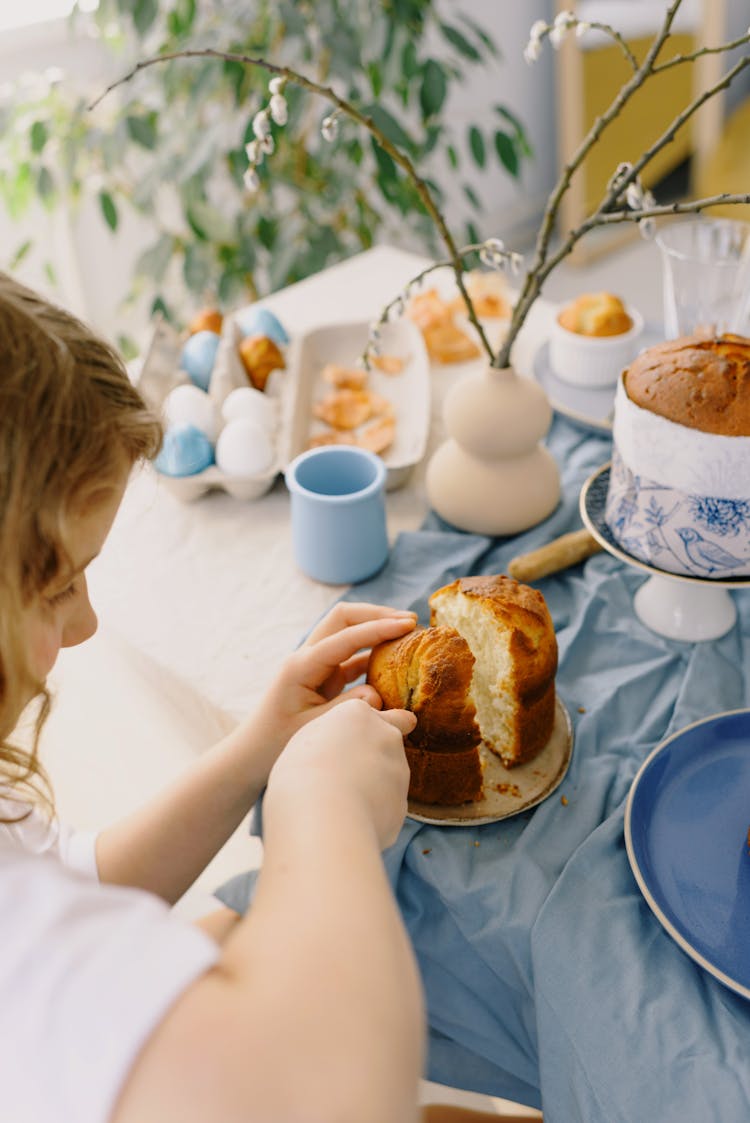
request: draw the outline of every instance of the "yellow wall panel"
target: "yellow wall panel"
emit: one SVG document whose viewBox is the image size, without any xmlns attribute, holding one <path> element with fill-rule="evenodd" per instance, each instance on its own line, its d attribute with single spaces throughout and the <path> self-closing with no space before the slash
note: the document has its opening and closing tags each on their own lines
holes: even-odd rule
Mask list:
<svg viewBox="0 0 750 1123">
<path fill-rule="evenodd" d="M 614 170 L 621 161 L 632 161 L 663 133 L 675 116 L 693 99 L 693 66 L 687 64 L 675 66 L 664 74 L 650 79 L 646 88 L 638 90 L 616 120 L 610 124 L 590 153 L 580 173 L 584 178 L 583 195 L 587 211 L 597 205 Z M 608 45 L 581 52 L 582 80 L 582 126 L 585 134 L 599 115 L 608 107 L 620 88 L 633 73 L 618 46 Z M 691 129 L 689 122 L 677 132 L 674 139 L 644 169 L 641 180 L 650 188 L 688 157 L 692 148 Z M 671 37 L 667 57 L 692 51 L 695 47 L 694 36 L 682 34 Z M 627 44 L 640 61 L 652 40 L 645 38 L 631 41 Z"/>
</svg>

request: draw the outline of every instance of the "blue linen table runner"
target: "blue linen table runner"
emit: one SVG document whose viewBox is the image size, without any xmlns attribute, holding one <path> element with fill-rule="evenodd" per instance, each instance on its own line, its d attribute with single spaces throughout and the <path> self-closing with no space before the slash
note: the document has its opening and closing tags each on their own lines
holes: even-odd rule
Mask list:
<svg viewBox="0 0 750 1123">
<path fill-rule="evenodd" d="M 750 1121 L 750 1002 L 731 992 L 687 956 L 662 928 L 642 897 L 628 864 L 623 833 L 624 804 L 635 773 L 653 747 L 670 734 L 710 714 L 748 706 L 750 592 L 732 592 L 739 615 L 735 627 L 719 640 L 691 645 L 651 633 L 635 616 L 632 599 L 645 574 L 602 552 L 578 566 L 535 583 L 544 594 L 556 629 L 560 658 L 556 688 L 572 719 L 575 739 L 570 769 L 560 788 L 543 803 L 512 818 L 478 827 L 438 827 L 408 820 L 384 860 L 417 955 L 425 987 L 430 1027 L 428 1078 L 544 1108 L 546 1123 L 708 1123 Z M 427 599 L 433 590 L 461 575 L 506 572 L 509 560 L 579 526 L 578 493 L 589 475 L 611 458 L 611 440 L 556 417 L 547 442 L 562 472 L 562 503 L 544 523 L 514 538 L 494 539 L 454 531 L 431 513 L 420 531 L 399 535 L 386 567 L 374 578 L 351 589 L 345 597 L 414 609 L 428 623 Z M 244 912 L 252 896 L 253 873 L 230 880 L 216 895 L 227 904 Z M 263 830 L 259 812 L 253 830 Z"/>
</svg>

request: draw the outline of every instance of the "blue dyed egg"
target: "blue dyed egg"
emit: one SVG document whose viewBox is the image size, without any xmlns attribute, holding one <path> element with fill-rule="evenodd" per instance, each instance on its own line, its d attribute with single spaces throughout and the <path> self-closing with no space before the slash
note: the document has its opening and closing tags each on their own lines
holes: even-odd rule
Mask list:
<svg viewBox="0 0 750 1123">
<path fill-rule="evenodd" d="M 167 430 L 162 447 L 154 463 L 157 470 L 163 474 L 173 477 L 190 476 L 202 471 L 214 462 L 214 449 L 206 434 L 192 425 L 181 425 Z"/>
<path fill-rule="evenodd" d="M 278 345 L 289 343 L 289 337 L 284 327 L 275 315 L 267 309 L 253 305 L 237 313 L 236 320 L 244 336 L 253 335 L 261 335 L 270 338 Z"/>
<path fill-rule="evenodd" d="M 216 333 L 208 330 L 202 330 L 189 337 L 182 348 L 179 365 L 188 375 L 193 383 L 201 389 L 207 392 L 220 340 L 220 336 Z"/>
</svg>

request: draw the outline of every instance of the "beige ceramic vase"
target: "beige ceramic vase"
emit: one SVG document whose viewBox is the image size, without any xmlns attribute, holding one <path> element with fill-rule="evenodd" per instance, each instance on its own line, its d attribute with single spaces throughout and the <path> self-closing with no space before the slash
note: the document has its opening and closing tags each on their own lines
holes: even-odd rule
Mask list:
<svg viewBox="0 0 750 1123">
<path fill-rule="evenodd" d="M 455 384 L 445 397 L 442 416 L 448 439 L 438 447 L 427 465 L 426 486 L 429 503 L 441 518 L 461 530 L 495 537 L 517 534 L 539 523 L 555 509 L 560 495 L 559 472 L 554 458 L 540 442 L 549 429 L 553 413 L 547 395 L 537 383 L 516 373 L 512 367 L 497 369 L 489 366 Z"/>
</svg>

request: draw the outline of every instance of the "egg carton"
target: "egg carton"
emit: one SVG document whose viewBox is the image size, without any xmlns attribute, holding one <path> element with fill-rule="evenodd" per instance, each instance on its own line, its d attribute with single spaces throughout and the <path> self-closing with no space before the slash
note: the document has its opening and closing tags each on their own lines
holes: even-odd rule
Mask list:
<svg viewBox="0 0 750 1123">
<path fill-rule="evenodd" d="M 285 451 L 288 447 L 286 432 L 289 409 L 289 370 L 275 370 L 269 376 L 264 393 L 277 403 L 277 421 L 271 436 L 275 454 L 272 464 L 261 473 L 245 476 L 228 474 L 214 464 L 192 475 L 173 476 L 158 472 L 161 483 L 180 500 L 190 503 L 213 489 L 223 490 L 238 500 L 255 500 L 270 490 L 285 465 Z M 157 321 L 137 384 L 149 404 L 160 412 L 169 393 L 178 386 L 191 384 L 190 378 L 179 366 L 184 337 L 161 317 Z M 208 390 L 209 395 L 219 409 L 230 392 L 241 386 L 247 387 L 249 382 L 239 355 L 238 346 L 243 334 L 235 315 L 225 318 Z"/>
<path fill-rule="evenodd" d="M 268 470 L 256 476 L 231 476 L 213 465 L 191 476 L 175 477 L 159 473 L 164 486 L 184 502 L 193 501 L 213 489 L 220 489 L 241 500 L 257 499 L 268 492 L 290 461 L 309 447 L 311 441 L 327 427 L 315 417 L 315 405 L 333 389 L 320 376 L 327 363 L 354 367 L 368 342 L 369 320 L 322 325 L 292 338 L 285 351 L 286 369 L 271 372 L 265 392 L 277 402 L 277 423 L 273 438 L 276 458 Z M 382 325 L 380 350 L 383 355 L 397 356 L 403 360 L 403 368 L 398 374 L 388 374 L 373 367 L 368 376 L 368 388 L 391 403 L 396 421 L 395 439 L 381 455 L 386 467 L 386 489 L 391 491 L 403 486 L 426 452 L 431 416 L 430 366 L 422 334 L 410 320 L 403 318 Z M 178 366 L 184 338 L 163 320 L 159 320 L 140 374 L 139 385 L 146 399 L 159 410 L 171 389 L 190 380 Z M 238 321 L 243 310 L 226 317 L 208 392 L 219 406 L 234 387 L 249 385 L 238 351 L 238 344 L 243 334 Z"/>
</svg>

